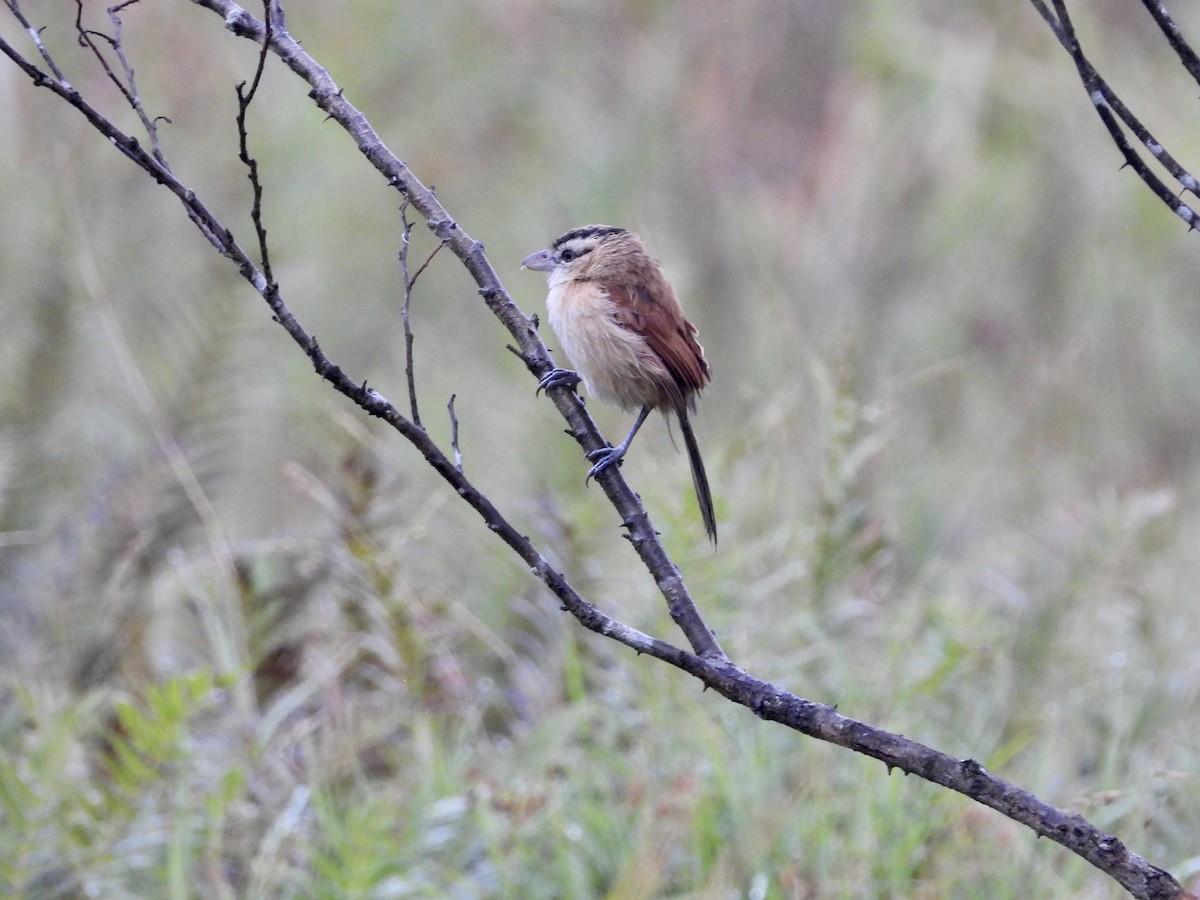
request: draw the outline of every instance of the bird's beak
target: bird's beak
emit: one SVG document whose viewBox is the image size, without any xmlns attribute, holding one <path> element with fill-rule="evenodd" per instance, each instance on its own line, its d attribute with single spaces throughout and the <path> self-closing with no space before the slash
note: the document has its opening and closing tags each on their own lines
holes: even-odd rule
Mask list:
<svg viewBox="0 0 1200 900">
<path fill-rule="evenodd" d="M 522 263 L 522 268 L 531 270 L 547 272 L 555 268 L 555 262 L 553 258 L 553 252 L 549 249 L 543 249 L 525 258 Z"/>
</svg>

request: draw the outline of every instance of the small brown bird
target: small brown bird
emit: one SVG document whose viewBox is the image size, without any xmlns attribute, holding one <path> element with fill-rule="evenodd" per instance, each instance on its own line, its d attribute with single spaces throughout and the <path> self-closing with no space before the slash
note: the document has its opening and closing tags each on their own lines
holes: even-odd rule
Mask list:
<svg viewBox="0 0 1200 900">
<path fill-rule="evenodd" d="M 686 319 L 676 293 L 638 235 L 622 228 L 591 224 L 567 231 L 550 247 L 526 257 L 522 267 L 547 273 L 549 288 L 547 303 L 550 323 L 575 371 L 556 368 L 541 381 L 539 389 L 576 385 L 581 379 L 589 395 L 628 410 L 641 410 L 629 434 L 620 445 L 588 454 L 593 463 L 589 478 L 620 462 L 651 410 L 677 414 L 691 466 L 694 485 L 705 530 L 715 545 L 717 532 L 711 492 L 689 416 L 695 410 L 695 398 L 711 377 L 711 370 L 697 337 L 697 329 Z"/>
</svg>

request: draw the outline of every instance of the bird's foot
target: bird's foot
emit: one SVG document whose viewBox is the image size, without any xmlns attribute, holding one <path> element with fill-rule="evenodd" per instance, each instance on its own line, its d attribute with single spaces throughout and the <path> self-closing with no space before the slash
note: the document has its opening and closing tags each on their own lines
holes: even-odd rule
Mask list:
<svg viewBox="0 0 1200 900">
<path fill-rule="evenodd" d="M 623 446 L 615 447 L 608 447 L 586 453 L 587 458 L 594 463 L 585 479 L 585 485 L 593 478 L 598 476 L 612 466 L 621 464 L 627 448 Z"/>
<path fill-rule="evenodd" d="M 541 379 L 535 395 L 556 387 L 566 387 L 573 388 L 581 382 L 581 375 L 571 370 L 556 367 Z"/>
</svg>

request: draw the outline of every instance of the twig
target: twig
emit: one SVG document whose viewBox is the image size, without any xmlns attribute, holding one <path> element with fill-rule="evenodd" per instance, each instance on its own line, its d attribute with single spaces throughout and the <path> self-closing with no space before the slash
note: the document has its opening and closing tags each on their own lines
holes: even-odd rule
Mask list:
<svg viewBox="0 0 1200 900">
<path fill-rule="evenodd" d="M 150 140 L 153 155 L 164 168 L 169 168 L 160 145 L 157 126 L 158 118 L 151 118 L 144 109 L 136 84 L 135 73 L 124 52 L 122 37 L 122 21 L 119 14 L 126 8 L 139 2 L 139 0 L 128 0 L 108 8 L 107 12 L 113 27 L 113 35 L 85 28 L 82 21 L 84 12 L 82 0 L 76 0 L 76 11 L 75 26 L 79 44 L 90 49 L 104 72 L 125 98 L 140 120 Z M 118 77 L 95 42 L 97 38 L 107 44 L 117 58 L 123 77 Z"/>
<path fill-rule="evenodd" d="M 7 5 L 19 23 L 27 32 L 37 48 L 42 59 L 56 79 L 65 87 L 70 88 L 69 84 L 47 50 L 41 38 L 42 29 L 33 28 L 20 10 L 18 0 L 6 0 Z"/>
<path fill-rule="evenodd" d="M 413 351 L 414 335 L 411 329 L 410 316 L 410 308 L 413 289 L 417 280 L 431 263 L 436 255 L 446 244 L 445 240 L 440 241 L 421 264 L 410 279 L 407 274 L 407 252 L 412 224 L 405 220 L 401 259 L 401 264 L 405 285 L 402 312 L 406 352 L 406 374 L 413 419 L 419 425 L 415 384 L 414 356 Z"/>
<path fill-rule="evenodd" d="M 454 455 L 455 463 L 455 467 L 460 473 L 463 471 L 462 462 L 462 456 L 459 448 L 458 435 L 458 422 L 455 411 L 454 405 L 456 398 L 456 394 L 452 394 L 447 405 L 451 427 L 451 444 Z"/>
<path fill-rule="evenodd" d="M 275 285 L 269 254 L 267 234 L 262 215 L 263 189 L 258 174 L 258 161 L 249 154 L 246 116 L 262 81 L 272 33 L 272 0 L 265 0 L 265 35 L 253 78 L 248 90 L 244 81 L 235 87 L 238 100 L 238 109 L 236 120 L 239 143 L 239 160 L 248 168 L 248 177 L 252 186 L 251 218 L 255 229 L 263 273 L 269 286 Z"/>
<path fill-rule="evenodd" d="M 405 195 L 400 208 L 402 224 L 401 247 L 399 253 L 399 260 L 403 285 L 403 292 L 401 312 L 405 346 L 406 367 L 405 368 L 411 418 L 417 426 L 421 425 L 415 381 L 414 350 L 414 335 L 411 327 L 410 310 L 413 283 L 416 279 L 410 279 L 408 271 L 408 253 L 413 224 L 407 217 L 409 199 Z"/>
<path fill-rule="evenodd" d="M 410 280 L 409 285 L 411 287 L 430 264 L 441 249 L 446 246 L 446 241 L 442 240 L 430 253 L 418 268 Z"/>
</svg>

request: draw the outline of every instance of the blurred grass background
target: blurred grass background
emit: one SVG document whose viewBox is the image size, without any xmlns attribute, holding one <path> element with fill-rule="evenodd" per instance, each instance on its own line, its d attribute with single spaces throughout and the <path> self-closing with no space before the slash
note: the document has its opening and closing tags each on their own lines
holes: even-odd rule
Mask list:
<svg viewBox="0 0 1200 900">
<path fill-rule="evenodd" d="M 1194 296 L 1196 240 L 1120 163 L 1061 49 L 1030 6 L 1004 2 L 536 3 L 292 5 L 288 26 L 487 252 L 523 308 L 541 311 L 545 284 L 518 262 L 570 226 L 599 221 L 640 230 L 672 276 L 716 369 L 697 422 L 718 503 L 720 551 L 705 544 L 684 461 L 656 421 L 625 467 L 726 647 L 740 664 L 800 694 L 984 765 L 1053 804 L 1078 810 L 1187 882 L 1200 871 L 1197 441 L 1200 436 L 1200 308 Z M 230 267 L 201 240 L 179 208 L 62 104 L 0 65 L 0 305 L 0 893 L 32 897 L 1111 897 L 1121 892 L 1081 860 L 967 800 L 759 721 L 661 666 L 580 631 L 401 442 L 327 389 Z M 637 627 L 674 639 L 670 621 L 599 491 L 582 487 L 583 460 L 449 254 L 423 274 L 413 306 L 424 421 L 448 445 L 446 402 L 454 392 L 467 471 L 593 601 Z M 252 115 L 252 149 L 264 168 L 273 259 L 287 302 L 335 360 L 399 404 L 404 398 L 398 199 L 275 63 Z M 250 246 L 249 189 L 236 155 L 234 84 L 252 75 L 256 49 L 224 32 L 218 17 L 183 2 L 127 9 L 125 42 L 173 167 Z M 1110 0 L 1079 9 L 1081 37 L 1104 75 L 1174 154 L 1195 167 L 1196 94 L 1142 9 Z M 135 132 L 133 116 L 77 46 L 62 8 L 22 4 L 77 87 Z M 606 434 L 623 434 L 629 417 L 593 408 Z M 16 24 L 0 16 L 6 39 L 32 52 Z M 419 226 L 414 260 L 433 247 Z"/>
</svg>

